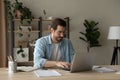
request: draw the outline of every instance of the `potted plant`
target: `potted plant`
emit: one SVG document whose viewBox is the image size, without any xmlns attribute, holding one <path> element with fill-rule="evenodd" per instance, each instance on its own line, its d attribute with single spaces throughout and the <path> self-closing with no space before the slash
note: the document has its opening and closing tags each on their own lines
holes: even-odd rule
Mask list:
<svg viewBox="0 0 120 80">
<path fill-rule="evenodd" d="M 7 18 L 8 22 L 7 20 L 8 25 L 6 26 L 11 26 L 9 25 L 11 22 L 12 18 L 15 18 L 20 19 L 20 23 L 21 23 L 19 27 L 18 26 L 18 30 L 21 32 L 18 32 L 19 37 L 22 37 L 23 35 L 22 30 L 24 30 L 20 27 L 24 25 L 23 24 L 24 19 L 26 19 L 28 24 L 29 25 L 30 25 L 33 18 L 34 18 L 31 11 L 29 10 L 30 9 L 24 6 L 23 7 L 23 3 L 18 1 L 19 0 L 15 0 L 13 3 L 9 0 L 5 0 L 6 6 L 7 11 L 6 9 L 7 13 L 6 11 L 7 15 Z M 29 32 L 28 37 L 30 37 L 30 35 L 31 27 L 30 29 L 29 26 L 27 31 L 29 31 L 28 34 Z"/>
<path fill-rule="evenodd" d="M 33 18 L 34 18 L 31 11 L 30 10 L 30 9 L 25 6 L 23 6 L 23 3 L 18 1 L 19 0 L 15 0 L 14 4 L 13 2 L 12 4 L 10 0 L 6 0 L 4 1 L 6 4 L 7 11 L 6 9 L 7 13 L 8 14 L 6 15 L 11 16 L 13 17 L 14 15 L 14 18 L 20 19 L 21 26 L 23 24 L 23 20 L 26 19 L 28 20 L 26 21 L 30 24 Z"/>
<path fill-rule="evenodd" d="M 83 23 L 86 29 L 85 28 L 85 32 L 80 32 L 80 34 L 81 34 L 85 37 L 79 37 L 79 38 L 87 43 L 87 50 L 89 53 L 90 48 L 94 47 L 98 47 L 101 46 L 98 40 L 100 36 L 99 28 L 96 27 L 99 23 L 92 20 L 91 21 L 85 20 L 84 19 L 84 23 Z"/>
<path fill-rule="evenodd" d="M 30 10 L 30 9 L 24 6 L 23 7 L 23 3 L 18 1 L 19 0 L 14 0 L 16 1 L 12 4 L 13 10 L 13 11 L 15 14 L 15 18 L 20 18 L 21 25 L 22 23 L 23 25 L 23 20 L 25 19 L 29 19 L 26 21 L 30 24 L 33 18 L 34 18 L 31 11 Z"/>
<path fill-rule="evenodd" d="M 13 10 L 13 11 L 15 14 L 15 18 L 21 18 L 23 7 L 23 3 L 22 2 L 18 2 L 18 0 L 14 0 L 16 1 L 12 4 Z"/>
<path fill-rule="evenodd" d="M 48 18 L 47 17 L 46 14 L 46 10 L 44 8 L 43 13 L 44 19 Z"/>
</svg>

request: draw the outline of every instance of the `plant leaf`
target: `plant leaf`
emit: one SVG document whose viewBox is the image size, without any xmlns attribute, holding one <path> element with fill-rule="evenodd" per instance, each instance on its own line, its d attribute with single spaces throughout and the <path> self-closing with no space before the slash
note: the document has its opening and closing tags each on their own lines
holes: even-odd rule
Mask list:
<svg viewBox="0 0 120 80">
<path fill-rule="evenodd" d="M 83 35 L 84 35 L 86 34 L 82 32 L 78 32 L 81 33 Z"/>
<path fill-rule="evenodd" d="M 87 42 L 87 40 L 81 37 L 79 37 L 80 39 L 86 42 Z"/>
</svg>

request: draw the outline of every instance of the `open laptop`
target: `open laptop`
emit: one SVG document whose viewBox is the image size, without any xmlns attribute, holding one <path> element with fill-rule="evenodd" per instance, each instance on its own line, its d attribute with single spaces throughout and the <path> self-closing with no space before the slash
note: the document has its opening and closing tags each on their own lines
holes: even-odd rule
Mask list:
<svg viewBox="0 0 120 80">
<path fill-rule="evenodd" d="M 73 61 L 72 61 L 70 69 L 67 70 L 70 70 L 71 73 L 76 72 L 84 71 L 91 70 L 92 70 L 93 65 L 93 61 L 92 57 L 90 53 L 85 53 L 79 54 L 81 53 L 75 53 L 74 58 L 73 56 Z"/>
</svg>

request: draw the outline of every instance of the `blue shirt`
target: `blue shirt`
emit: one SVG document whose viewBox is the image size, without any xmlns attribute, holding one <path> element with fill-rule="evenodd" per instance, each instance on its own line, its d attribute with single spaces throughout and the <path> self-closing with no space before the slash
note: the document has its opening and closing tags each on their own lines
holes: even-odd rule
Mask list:
<svg viewBox="0 0 120 80">
<path fill-rule="evenodd" d="M 42 37 L 36 41 L 35 47 L 34 50 L 34 67 L 37 68 L 42 68 L 47 60 L 50 60 L 52 53 L 52 51 L 54 47 L 54 45 L 51 40 L 51 36 L 49 34 L 48 36 Z M 59 48 L 60 46 L 61 57 L 62 61 L 69 62 L 71 62 L 72 58 L 73 60 L 74 50 L 72 44 L 70 40 L 66 38 L 63 38 L 61 42 L 60 43 Z"/>
</svg>

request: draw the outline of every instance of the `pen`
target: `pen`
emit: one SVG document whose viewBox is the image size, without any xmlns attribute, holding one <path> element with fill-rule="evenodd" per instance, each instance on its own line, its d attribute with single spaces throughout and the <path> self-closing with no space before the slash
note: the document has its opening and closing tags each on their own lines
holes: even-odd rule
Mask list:
<svg viewBox="0 0 120 80">
<path fill-rule="evenodd" d="M 10 62 L 11 60 L 9 56 L 8 55 L 7 57 Z"/>
<path fill-rule="evenodd" d="M 11 55 L 10 56 L 11 61 L 13 61 L 13 59 Z"/>
</svg>

